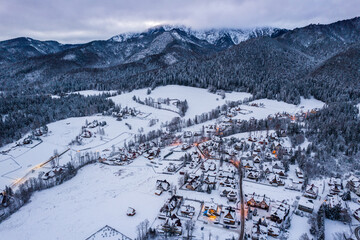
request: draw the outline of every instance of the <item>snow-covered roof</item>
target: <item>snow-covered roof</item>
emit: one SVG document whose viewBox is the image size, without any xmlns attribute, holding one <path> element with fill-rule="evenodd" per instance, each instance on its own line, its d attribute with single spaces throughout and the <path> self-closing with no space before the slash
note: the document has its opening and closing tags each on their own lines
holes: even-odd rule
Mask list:
<svg viewBox="0 0 360 240">
<path fill-rule="evenodd" d="M 334 206 L 341 205 L 339 206 L 343 209 L 346 208 L 345 202 L 337 195 L 331 195 L 333 196 L 329 196 L 326 201 L 326 204 L 331 208 L 336 207 Z"/>
<path fill-rule="evenodd" d="M 303 197 L 301 197 L 298 204 L 302 206 L 310 209 L 314 209 L 314 203 L 310 201 L 310 200 Z"/>
</svg>

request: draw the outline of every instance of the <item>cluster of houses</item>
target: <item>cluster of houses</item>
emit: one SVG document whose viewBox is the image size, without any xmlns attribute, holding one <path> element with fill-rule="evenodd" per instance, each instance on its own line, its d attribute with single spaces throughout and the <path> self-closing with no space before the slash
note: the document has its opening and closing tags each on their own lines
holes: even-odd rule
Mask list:
<svg viewBox="0 0 360 240">
<path fill-rule="evenodd" d="M 268 210 L 270 205 L 270 199 L 264 195 L 262 196 L 254 193 L 252 194 L 247 196 L 247 200 L 246 202 L 249 207 L 258 208 L 266 210 Z"/>
<path fill-rule="evenodd" d="M 156 195 L 160 196 L 162 193 L 170 190 L 170 183 L 166 180 L 157 180 L 156 183 L 156 188 L 155 195 Z"/>
<path fill-rule="evenodd" d="M 168 199 L 160 210 L 160 212 L 158 215 L 158 219 L 162 220 L 161 222 L 156 228 L 157 233 L 161 234 L 165 234 L 167 233 L 177 235 L 181 235 L 182 233 L 182 222 L 180 218 L 176 214 L 180 208 L 183 202 L 183 197 L 181 196 L 173 195 L 172 197 Z"/>
<path fill-rule="evenodd" d="M 202 204 L 201 213 L 203 219 L 214 224 L 222 224 L 224 228 L 225 227 L 230 228 L 236 228 L 239 223 L 239 221 L 236 208 L 229 206 L 223 206 L 218 204 L 213 201 L 210 202 L 205 202 Z"/>
<path fill-rule="evenodd" d="M 47 180 L 55 177 L 59 175 L 63 172 L 63 168 L 59 167 L 55 168 L 54 168 L 48 171 L 43 173 L 41 177 L 43 180 Z"/>
<path fill-rule="evenodd" d="M 75 137 L 75 139 L 69 144 L 75 144 L 80 145 L 83 143 L 83 139 L 89 139 L 95 136 L 95 132 L 91 129 L 93 129 L 97 127 L 102 127 L 106 125 L 107 124 L 106 121 L 102 121 L 94 120 L 91 122 L 86 121 L 85 125 L 81 127 L 81 131 L 79 135 Z M 104 129 L 102 128 L 100 128 L 100 134 L 102 134 L 104 133 Z"/>
<path fill-rule="evenodd" d="M 218 177 L 219 181 L 219 187 L 218 187 L 220 194 L 221 197 L 226 197 L 229 202 L 237 202 L 238 194 L 238 181 L 237 176 L 234 171 L 229 169 L 225 169 L 225 165 L 219 169 Z"/>
<path fill-rule="evenodd" d="M 255 216 L 253 219 L 252 235 L 252 239 L 267 239 L 267 235 L 274 237 L 277 237 L 281 233 L 280 226 L 285 220 L 288 216 L 290 212 L 290 205 L 285 201 L 271 201 L 271 199 L 265 195 L 261 195 L 254 193 L 252 194 L 246 195 L 246 203 L 249 209 L 248 215 L 248 219 L 251 219 L 253 215 Z M 262 210 L 262 216 L 258 216 L 256 208 Z"/>
<path fill-rule="evenodd" d="M 234 143 L 231 147 L 227 146 L 222 150 L 225 154 L 225 159 L 239 159 L 245 171 L 245 177 L 252 181 L 265 181 L 269 184 L 277 186 L 284 186 L 288 176 L 285 168 L 281 161 L 277 159 L 280 153 L 282 157 L 291 155 L 293 151 L 281 145 L 279 138 L 273 132 L 265 138 L 258 139 L 250 136 L 247 140 L 243 139 Z M 202 151 L 211 157 L 217 154 L 212 152 L 219 149 L 218 144 L 213 143 L 213 144 L 206 144 L 212 148 L 208 147 Z M 284 132 L 283 135 L 287 135 Z M 303 178 L 302 174 L 301 178 Z"/>
<path fill-rule="evenodd" d="M 33 130 L 32 133 L 33 135 L 38 137 L 48 133 L 48 128 L 45 124 L 45 126 L 40 127 Z"/>
<path fill-rule="evenodd" d="M 48 133 L 48 128 L 45 124 L 45 126 L 40 127 L 33 130 L 32 133 L 23 139 L 22 142 L 17 142 L 16 145 L 17 146 L 32 144 L 33 142 L 33 140 L 40 140 L 40 138 L 39 137 L 44 135 Z"/>
<path fill-rule="evenodd" d="M 141 155 L 142 155 L 150 160 L 152 160 L 155 158 L 159 157 L 161 151 L 159 147 L 157 147 L 156 143 L 152 142 L 147 142 L 146 144 L 144 143 L 141 144 L 137 147 L 119 148 L 117 152 L 114 148 L 113 151 L 109 154 L 103 154 L 103 156 L 99 158 L 99 162 L 110 165 L 124 165 L 129 164 L 135 159 Z M 106 149 L 105 152 L 110 150 Z"/>
<path fill-rule="evenodd" d="M 203 185 L 204 175 L 200 174 L 189 174 L 189 176 L 187 180 L 184 185 L 184 188 L 188 190 L 195 191 L 201 190 L 201 186 Z"/>
<path fill-rule="evenodd" d="M 354 175 L 349 175 L 351 176 L 347 179 L 346 188 L 353 193 L 358 196 L 360 196 L 360 178 Z M 353 212 L 353 214 L 354 218 L 360 222 L 360 207 Z M 358 201 L 360 204 L 359 200 Z"/>
<path fill-rule="evenodd" d="M 319 191 L 319 189 L 316 185 L 312 184 L 308 184 L 307 186 L 306 184 L 305 190 L 302 197 L 300 199 L 298 203 L 298 209 L 304 212 L 312 213 L 314 209 L 314 200 L 317 199 Z"/>
<path fill-rule="evenodd" d="M 358 196 L 360 196 L 360 178 L 357 177 L 353 175 L 351 175 L 348 179 L 346 184 L 346 188 L 350 190 L 350 191 L 354 193 Z"/>
<path fill-rule="evenodd" d="M 126 119 L 131 116 L 136 116 L 142 113 L 138 110 L 134 108 L 124 107 L 126 108 L 123 108 L 118 111 L 113 111 L 112 110 L 111 115 L 116 118 L 117 121 L 123 121 L 121 120 Z"/>
<path fill-rule="evenodd" d="M 277 113 L 273 115 L 272 114 L 268 116 L 268 119 L 279 118 L 279 119 L 284 118 L 288 118 L 292 120 L 293 122 L 297 121 L 298 122 L 304 122 L 308 115 L 312 114 L 316 114 L 320 109 L 318 108 L 314 108 L 309 111 L 305 112 L 301 111 L 294 114 L 286 113 L 288 112 Z"/>
<path fill-rule="evenodd" d="M 106 125 L 107 124 L 106 121 L 102 121 L 100 122 L 97 120 L 95 120 L 91 122 L 90 123 L 86 122 L 85 126 L 82 127 L 82 131 L 80 135 L 81 138 L 90 138 L 94 135 L 93 134 L 90 130 L 87 129 L 92 129 L 98 127 L 98 126 L 102 127 Z"/>
<path fill-rule="evenodd" d="M 268 235 L 275 238 L 279 236 L 281 232 L 281 230 L 277 224 L 271 221 L 268 221 L 266 218 L 262 217 L 257 217 L 259 218 L 254 218 L 253 223 L 253 225 L 251 231 L 251 239 L 254 240 L 264 240 L 268 239 Z"/>
</svg>

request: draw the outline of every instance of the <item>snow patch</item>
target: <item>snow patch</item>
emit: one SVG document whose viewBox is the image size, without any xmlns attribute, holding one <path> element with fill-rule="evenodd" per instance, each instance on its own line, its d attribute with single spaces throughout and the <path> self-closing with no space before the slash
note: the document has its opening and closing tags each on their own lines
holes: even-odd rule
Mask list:
<svg viewBox="0 0 360 240">
<path fill-rule="evenodd" d="M 166 54 L 165 57 L 165 63 L 169 65 L 171 65 L 177 62 L 178 60 L 171 54 Z"/>
<path fill-rule="evenodd" d="M 72 54 L 68 54 L 66 55 L 61 59 L 69 61 L 74 60 L 76 59 L 76 55 Z"/>
</svg>

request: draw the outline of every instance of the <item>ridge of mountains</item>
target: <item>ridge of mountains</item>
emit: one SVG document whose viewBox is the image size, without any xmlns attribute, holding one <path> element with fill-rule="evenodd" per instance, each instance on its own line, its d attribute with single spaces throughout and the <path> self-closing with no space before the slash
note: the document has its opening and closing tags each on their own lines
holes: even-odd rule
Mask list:
<svg viewBox="0 0 360 240">
<path fill-rule="evenodd" d="M 284 30 L 272 28 L 256 28 L 251 30 L 231 29 L 214 29 L 203 31 L 198 31 L 182 26 L 176 26 L 164 25 L 151 28 L 146 31 L 137 33 L 124 33 L 113 37 L 107 40 L 98 40 L 82 44 L 62 44 L 56 41 L 41 41 L 25 37 L 16 38 L 0 42 L 0 47 L 1 51 L 0 58 L 0 64 L 12 63 L 29 58 L 58 53 L 68 50 L 66 53 L 75 55 L 80 51 L 97 55 L 99 62 L 96 63 L 100 66 L 105 66 L 127 62 L 135 61 L 145 56 L 157 54 L 163 51 L 168 43 L 177 44 L 182 43 L 194 48 L 202 48 L 206 51 L 207 49 L 220 50 L 237 44 L 248 39 L 263 36 L 270 36 Z M 72 60 L 72 57 L 65 55 L 64 60 Z"/>
<path fill-rule="evenodd" d="M 200 31 L 181 26 L 159 26 L 140 33 L 128 33 L 115 36 L 107 40 L 90 42 L 83 44 L 61 44 L 55 41 L 40 41 L 27 38 L 19 38 L 0 42 L 0 91 L 14 91 L 19 88 L 24 92 L 36 92 L 55 93 L 91 89 L 111 89 L 130 90 L 136 88 L 154 86 L 165 84 L 182 84 L 201 87 L 212 87 L 226 89 L 247 91 L 258 97 L 274 98 L 297 104 L 301 95 L 307 97 L 312 95 L 326 102 L 333 101 L 360 100 L 360 87 L 358 81 L 360 74 L 359 58 L 360 30 L 360 17 L 325 25 L 315 24 L 291 30 L 271 28 L 258 28 L 250 30 L 232 29 L 216 29 Z"/>
</svg>

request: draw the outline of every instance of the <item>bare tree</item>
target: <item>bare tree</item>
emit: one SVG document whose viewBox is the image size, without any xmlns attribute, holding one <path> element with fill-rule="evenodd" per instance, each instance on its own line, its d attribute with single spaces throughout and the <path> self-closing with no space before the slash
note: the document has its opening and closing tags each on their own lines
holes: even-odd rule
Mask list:
<svg viewBox="0 0 360 240">
<path fill-rule="evenodd" d="M 300 240 L 310 240 L 309 235 L 308 237 L 307 233 L 305 233 L 301 235 L 299 239 Z"/>
<path fill-rule="evenodd" d="M 149 228 L 149 221 L 146 219 L 140 223 L 137 227 L 137 238 L 138 240 L 142 240 L 147 239 L 148 235 L 147 233 Z"/>
<path fill-rule="evenodd" d="M 185 224 L 186 235 L 186 239 L 188 239 L 188 240 L 192 238 L 192 233 L 195 225 L 193 221 L 190 219 L 186 221 Z"/>
</svg>

